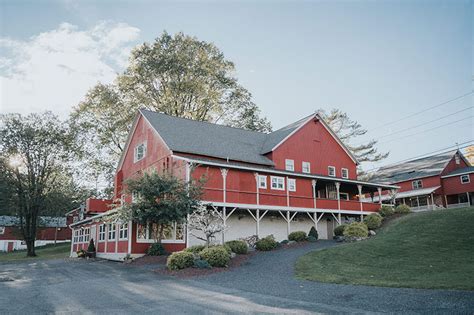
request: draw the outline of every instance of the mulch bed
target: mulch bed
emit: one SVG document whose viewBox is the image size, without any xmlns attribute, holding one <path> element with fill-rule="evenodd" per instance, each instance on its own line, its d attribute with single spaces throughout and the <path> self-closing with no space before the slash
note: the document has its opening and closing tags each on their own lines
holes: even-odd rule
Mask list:
<svg viewBox="0 0 474 315">
<path fill-rule="evenodd" d="M 166 265 L 166 261 L 168 257 L 168 255 L 163 255 L 161 256 L 144 256 L 136 259 L 131 263 L 129 264 L 132 266 L 140 266 L 156 264 L 161 264 Z"/>
</svg>

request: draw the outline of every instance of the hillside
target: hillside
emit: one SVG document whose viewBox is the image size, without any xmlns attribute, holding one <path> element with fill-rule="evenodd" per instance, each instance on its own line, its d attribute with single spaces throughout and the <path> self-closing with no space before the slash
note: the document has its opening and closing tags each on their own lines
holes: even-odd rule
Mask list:
<svg viewBox="0 0 474 315">
<path fill-rule="evenodd" d="M 365 241 L 354 243 L 350 243 L 320 251 L 310 253 L 300 258 L 296 265 L 296 273 L 298 278 L 324 282 L 400 287 L 474 290 L 474 207 L 468 208 L 444 210 L 411 214 L 393 221 L 378 231 L 377 236 Z"/>
</svg>

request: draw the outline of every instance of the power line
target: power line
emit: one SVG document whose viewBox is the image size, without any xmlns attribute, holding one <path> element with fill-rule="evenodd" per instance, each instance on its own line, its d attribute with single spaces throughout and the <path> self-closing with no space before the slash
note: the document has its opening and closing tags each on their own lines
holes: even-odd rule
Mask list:
<svg viewBox="0 0 474 315">
<path fill-rule="evenodd" d="M 401 137 L 393 139 L 387 141 L 381 142 L 378 144 L 382 144 L 391 142 L 403 139 L 414 136 L 420 134 L 424 133 L 450 125 L 472 118 L 473 117 L 472 115 L 459 120 L 457 120 L 452 122 L 437 126 L 436 127 L 425 130 L 415 133 Z"/>
<path fill-rule="evenodd" d="M 412 117 L 420 114 L 432 109 L 442 106 L 455 101 L 463 98 L 469 95 L 474 94 L 474 91 L 471 90 L 471 91 L 462 95 L 449 100 L 433 106 L 427 108 L 401 118 L 390 122 L 384 123 L 384 124 L 374 128 L 372 128 L 372 130 L 381 129 L 379 128 L 385 127 Z"/>
<path fill-rule="evenodd" d="M 373 170 L 378 169 L 382 167 L 385 167 L 401 163 L 408 161 L 413 160 L 427 156 L 437 153 L 439 153 L 439 154 L 448 152 L 456 148 L 462 149 L 470 146 L 474 141 L 474 139 L 468 141 L 458 144 L 457 144 L 447 147 L 433 151 L 420 155 L 395 162 L 389 164 L 384 166 L 374 167 L 364 171 L 369 172 Z M 440 151 L 445 151 L 443 152 Z"/>
<path fill-rule="evenodd" d="M 474 108 L 474 106 L 470 106 L 470 107 L 455 112 L 438 118 L 418 125 L 406 128 L 405 129 L 396 131 L 389 134 L 384 135 L 374 139 L 374 140 L 378 140 L 392 135 L 404 132 L 408 130 L 415 129 L 422 126 L 429 124 L 433 122 L 438 121 L 443 119 L 457 114 L 468 110 Z M 362 141 L 361 143 L 358 144 L 362 144 Z"/>
</svg>

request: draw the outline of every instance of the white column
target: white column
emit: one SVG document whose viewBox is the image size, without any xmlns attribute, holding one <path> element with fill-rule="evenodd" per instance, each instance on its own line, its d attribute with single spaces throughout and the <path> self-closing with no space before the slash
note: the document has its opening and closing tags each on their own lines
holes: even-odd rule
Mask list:
<svg viewBox="0 0 474 315">
<path fill-rule="evenodd" d="M 127 253 L 130 254 L 132 253 L 132 243 L 133 229 L 132 224 L 133 226 L 133 222 L 131 219 L 128 223 L 128 248 Z"/>
<path fill-rule="evenodd" d="M 115 253 L 119 252 L 118 251 L 118 247 L 119 235 L 119 224 L 115 224 Z"/>
<path fill-rule="evenodd" d="M 288 185 L 288 177 L 286 177 L 286 181 L 285 186 L 286 190 L 287 204 L 288 208 L 290 205 L 290 199 Z"/>
<path fill-rule="evenodd" d="M 287 217 L 287 239 L 288 237 L 291 232 L 291 228 L 290 221 L 291 223 L 290 215 L 290 211 L 287 211 L 286 215 Z"/>
<path fill-rule="evenodd" d="M 315 209 L 317 208 L 316 197 L 317 197 L 316 194 L 316 188 L 317 180 L 313 179 L 312 182 L 313 198 L 314 207 Z"/>
<path fill-rule="evenodd" d="M 223 179 L 223 202 L 226 203 L 226 178 L 228 173 L 228 169 L 224 168 L 221 168 L 221 172 Z"/>
<path fill-rule="evenodd" d="M 259 228 L 260 218 L 260 213 L 258 208 L 256 211 L 256 228 L 257 238 L 259 238 L 259 234 L 260 226 Z"/>
<path fill-rule="evenodd" d="M 379 204 L 382 204 L 382 198 L 381 200 L 382 196 L 382 188 L 380 187 L 376 188 L 378 189 L 379 199 Z"/>
<path fill-rule="evenodd" d="M 467 198 L 468 206 L 470 206 L 470 197 L 469 192 L 466 192 Z"/>
<path fill-rule="evenodd" d="M 259 188 L 260 190 L 259 185 L 259 173 L 255 172 L 254 175 L 256 182 L 256 200 L 258 206 L 259 204 Z"/>
<path fill-rule="evenodd" d="M 341 211 L 340 202 L 340 183 L 338 182 L 335 183 L 337 195 L 338 209 L 339 210 L 338 217 L 339 224 L 342 224 L 340 223 L 341 221 L 341 216 L 340 209 Z"/>
<path fill-rule="evenodd" d="M 358 189 L 359 199 L 360 207 L 360 211 L 363 212 L 363 204 L 361 198 L 362 200 L 362 190 L 363 186 L 359 184 L 357 185 Z M 361 220 L 363 220 L 363 214 L 361 214 Z"/>
<path fill-rule="evenodd" d="M 223 207 L 222 213 L 222 217 L 224 226 L 226 226 L 227 213 L 226 212 L 226 207 Z M 225 228 L 222 232 L 222 244 L 226 243 L 225 242 Z"/>
<path fill-rule="evenodd" d="M 74 241 L 75 233 L 75 229 L 71 229 L 72 234 L 70 235 L 72 235 L 71 240 L 71 249 L 70 256 L 72 256 L 73 251 L 74 253 L 73 247 L 74 249 Z M 7 249 L 8 251 L 8 248 Z"/>
</svg>

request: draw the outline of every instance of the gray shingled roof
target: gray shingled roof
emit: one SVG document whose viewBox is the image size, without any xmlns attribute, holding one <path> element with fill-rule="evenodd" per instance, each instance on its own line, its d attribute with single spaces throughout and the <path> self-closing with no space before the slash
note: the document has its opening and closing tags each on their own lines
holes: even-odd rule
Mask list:
<svg viewBox="0 0 474 315">
<path fill-rule="evenodd" d="M 453 176 L 467 173 L 471 173 L 474 172 L 474 166 L 470 166 L 468 167 L 457 169 L 453 171 L 448 174 L 444 175 L 447 176 Z"/>
<path fill-rule="evenodd" d="M 171 150 L 176 152 L 196 154 L 230 160 L 272 166 L 275 164 L 262 154 L 269 152 L 277 144 L 287 136 L 303 122 L 307 120 L 309 116 L 294 123 L 269 134 L 210 123 L 181 118 L 142 109 L 140 111 L 153 127 L 160 135 Z"/>
<path fill-rule="evenodd" d="M 398 164 L 382 167 L 373 174 L 369 179 L 371 182 L 375 182 L 387 184 L 392 184 L 419 178 L 438 175 L 443 171 L 447 164 L 453 157 L 457 150 L 421 158 Z"/>
<path fill-rule="evenodd" d="M 38 220 L 38 226 L 43 227 L 66 227 L 66 218 L 64 217 L 53 217 L 41 216 Z M 0 226 L 17 226 L 21 223 L 20 222 L 19 218 L 15 216 L 0 216 Z"/>
</svg>

